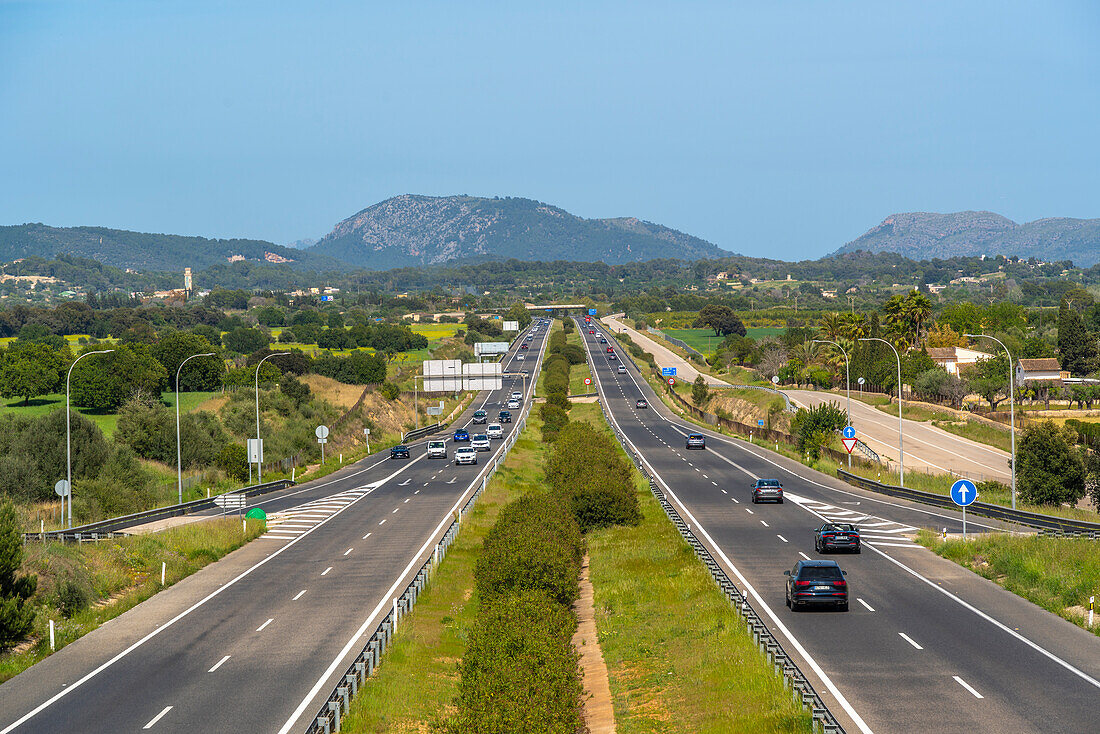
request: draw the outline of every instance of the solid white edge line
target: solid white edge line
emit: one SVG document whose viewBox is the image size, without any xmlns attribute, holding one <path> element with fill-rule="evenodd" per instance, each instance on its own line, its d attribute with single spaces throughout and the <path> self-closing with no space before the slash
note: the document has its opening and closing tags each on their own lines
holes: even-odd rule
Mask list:
<svg viewBox="0 0 1100 734">
<path fill-rule="evenodd" d="M 147 730 L 151 728 L 164 716 L 174 707 L 170 705 L 167 706 L 144 726 L 143 729 Z"/>
<path fill-rule="evenodd" d="M 872 731 L 817 662 L 802 645 L 732 562 L 718 544 L 716 543 L 670 487 L 622 430 L 609 408 L 608 416 L 622 433 L 623 438 L 634 448 L 636 454 L 649 468 L 653 476 L 664 485 L 667 495 L 672 497 L 722 560 L 741 582 L 743 588 L 756 600 L 760 607 L 772 620 L 774 624 L 802 657 L 863 734 L 873 734 Z M 597 376 L 598 387 L 605 400 L 602 382 Z"/>
<path fill-rule="evenodd" d="M 236 583 L 281 554 L 346 510 L 350 504 L 327 517 L 305 533 L 297 537 L 213 591 L 162 625 L 156 628 L 77 680 L 71 685 L 63 689 L 0 731 L 0 734 L 8 734 L 40 712 L 76 689 L 176 623 Z M 422 455 L 402 467 L 377 485 L 380 486 L 422 458 Z M 369 496 L 371 490 L 363 493 L 359 499 Z"/>
<path fill-rule="evenodd" d="M 953 679 L 961 685 L 965 689 L 972 694 L 975 698 L 980 699 L 985 698 L 980 693 L 967 683 L 960 677 L 954 674 Z"/>
<path fill-rule="evenodd" d="M 903 638 L 907 642 L 911 645 L 917 650 L 923 650 L 924 648 L 907 635 L 905 633 L 899 632 L 899 636 Z"/>
<path fill-rule="evenodd" d="M 213 667 L 208 670 L 208 673 L 212 673 L 222 666 L 225 662 L 229 660 L 231 656 L 226 654 L 222 659 L 217 662 Z"/>
<path fill-rule="evenodd" d="M 363 623 L 328 667 L 277 734 L 287 734 L 295 728 L 295 724 L 341 663 L 350 653 L 356 644 L 369 628 L 371 622 L 382 610 L 390 605 L 393 594 L 418 560 L 433 543 L 435 537 L 465 503 L 467 496 L 489 470 L 490 464 L 486 463 L 449 511 L 429 535 L 427 541 L 412 558 L 378 605 L 367 617 Z M 537 378 L 531 380 L 523 409 L 529 416 Z M 541 364 L 546 341 L 544 338 L 540 344 L 540 351 L 533 375 L 537 375 Z M 489 391 L 482 402 L 483 407 L 493 391 Z"/>
</svg>

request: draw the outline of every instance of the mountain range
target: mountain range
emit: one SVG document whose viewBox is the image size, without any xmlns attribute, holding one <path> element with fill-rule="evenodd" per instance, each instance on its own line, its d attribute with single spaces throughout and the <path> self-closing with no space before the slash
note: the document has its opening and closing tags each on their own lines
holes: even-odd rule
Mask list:
<svg viewBox="0 0 1100 734">
<path fill-rule="evenodd" d="M 377 269 L 436 264 L 457 259 L 518 259 L 528 261 L 600 261 L 610 264 L 665 258 L 691 260 L 729 256 L 729 252 L 699 238 L 663 226 L 634 218 L 584 219 L 555 206 L 525 198 L 486 198 L 466 196 L 437 197 L 405 195 L 388 199 L 348 217 L 308 251 L 336 258 L 355 266 Z"/>
<path fill-rule="evenodd" d="M 1021 224 L 995 213 L 982 211 L 966 211 L 946 214 L 932 213 L 900 213 L 889 216 L 882 223 L 840 248 L 835 254 L 858 251 L 893 252 L 915 260 L 944 259 L 957 256 L 1000 255 L 1037 258 L 1047 262 L 1069 260 L 1080 266 L 1090 267 L 1100 261 L 1100 219 L 1045 218 Z"/>
</svg>

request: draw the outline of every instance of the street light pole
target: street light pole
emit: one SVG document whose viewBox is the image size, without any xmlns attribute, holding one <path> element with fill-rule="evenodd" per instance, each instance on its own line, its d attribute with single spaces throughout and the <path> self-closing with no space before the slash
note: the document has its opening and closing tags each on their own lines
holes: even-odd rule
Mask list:
<svg viewBox="0 0 1100 734">
<path fill-rule="evenodd" d="M 68 527 L 72 528 L 72 480 L 71 457 L 71 421 L 70 398 L 70 388 L 71 372 L 78 362 L 85 357 L 96 354 L 104 354 L 114 352 L 114 349 L 87 352 L 76 359 L 69 368 L 66 379 L 66 436 L 67 470 L 68 496 L 67 502 L 68 508 Z"/>
<path fill-rule="evenodd" d="M 902 391 L 901 368 L 900 356 L 895 347 L 888 341 L 884 339 L 875 337 L 869 337 L 867 338 L 860 338 L 859 341 L 878 341 L 887 344 L 895 354 L 897 361 L 898 369 L 897 376 L 899 431 L 899 449 L 900 485 L 904 488 L 904 461 L 903 438 L 902 403 Z"/>
<path fill-rule="evenodd" d="M 177 437 L 177 466 L 178 488 L 178 504 L 182 504 L 182 469 L 181 446 L 180 416 L 179 401 L 179 388 L 180 374 L 183 366 L 191 359 L 198 357 L 205 357 L 214 356 L 214 353 L 207 353 L 203 354 L 195 354 L 188 357 L 182 361 L 177 369 L 175 388 L 175 394 L 176 400 L 175 404 Z"/>
<path fill-rule="evenodd" d="M 993 336 L 981 334 L 963 334 L 970 338 L 987 338 L 997 343 L 1005 352 L 1009 362 L 1008 371 L 1010 395 L 1011 456 L 1011 473 L 1012 509 L 1016 509 L 1016 441 L 1014 421 L 1014 385 L 1013 362 L 1010 352 L 1003 342 Z"/>
<path fill-rule="evenodd" d="M 260 438 L 260 421 L 259 404 L 258 381 L 258 374 L 260 367 L 264 361 L 273 357 L 280 356 L 289 356 L 289 352 L 273 353 L 262 358 L 257 364 L 255 372 L 255 395 L 256 417 L 257 453 L 257 484 L 262 484 L 262 452 Z"/>
<path fill-rule="evenodd" d="M 848 355 L 845 349 L 838 343 L 833 341 L 814 339 L 812 343 L 821 343 L 830 344 L 838 348 L 845 357 L 846 369 L 847 412 L 847 417 L 848 425 L 852 425 L 851 405 L 850 384 L 850 365 Z M 848 467 L 851 468 L 851 452 L 848 452 Z"/>
</svg>

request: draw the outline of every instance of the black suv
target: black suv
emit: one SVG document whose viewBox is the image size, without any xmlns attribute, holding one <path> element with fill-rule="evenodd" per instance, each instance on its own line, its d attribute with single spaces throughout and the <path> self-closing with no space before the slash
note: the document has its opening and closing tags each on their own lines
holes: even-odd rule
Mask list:
<svg viewBox="0 0 1100 734">
<path fill-rule="evenodd" d="M 806 605 L 833 605 L 841 611 L 849 611 L 849 591 L 844 572 L 834 560 L 799 560 L 791 571 L 783 571 L 786 578 L 786 604 L 794 612 Z"/>
<path fill-rule="evenodd" d="M 511 423 L 512 417 L 510 411 L 506 410 L 501 410 L 498 415 L 499 422 L 504 423 Z"/>
<path fill-rule="evenodd" d="M 853 523 L 825 523 L 815 531 L 815 552 L 822 553 L 831 550 L 850 550 L 857 554 L 861 552 L 859 529 Z"/>
<path fill-rule="evenodd" d="M 410 458 L 410 450 L 408 446 L 404 445 L 396 445 L 390 448 L 390 459 L 404 458 L 406 459 Z"/>
</svg>

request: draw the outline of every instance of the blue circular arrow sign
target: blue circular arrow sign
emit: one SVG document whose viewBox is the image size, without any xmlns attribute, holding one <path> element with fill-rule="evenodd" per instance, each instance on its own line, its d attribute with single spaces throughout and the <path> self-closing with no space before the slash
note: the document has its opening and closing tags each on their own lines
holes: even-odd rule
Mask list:
<svg viewBox="0 0 1100 734">
<path fill-rule="evenodd" d="M 843 430 L 842 434 L 844 438 L 851 439 L 856 437 L 856 432 L 853 426 L 846 426 Z"/>
<path fill-rule="evenodd" d="M 975 485 L 972 481 L 965 479 L 960 479 L 953 484 L 950 491 L 951 498 L 956 505 L 965 507 L 973 503 L 977 498 L 977 490 Z"/>
</svg>

